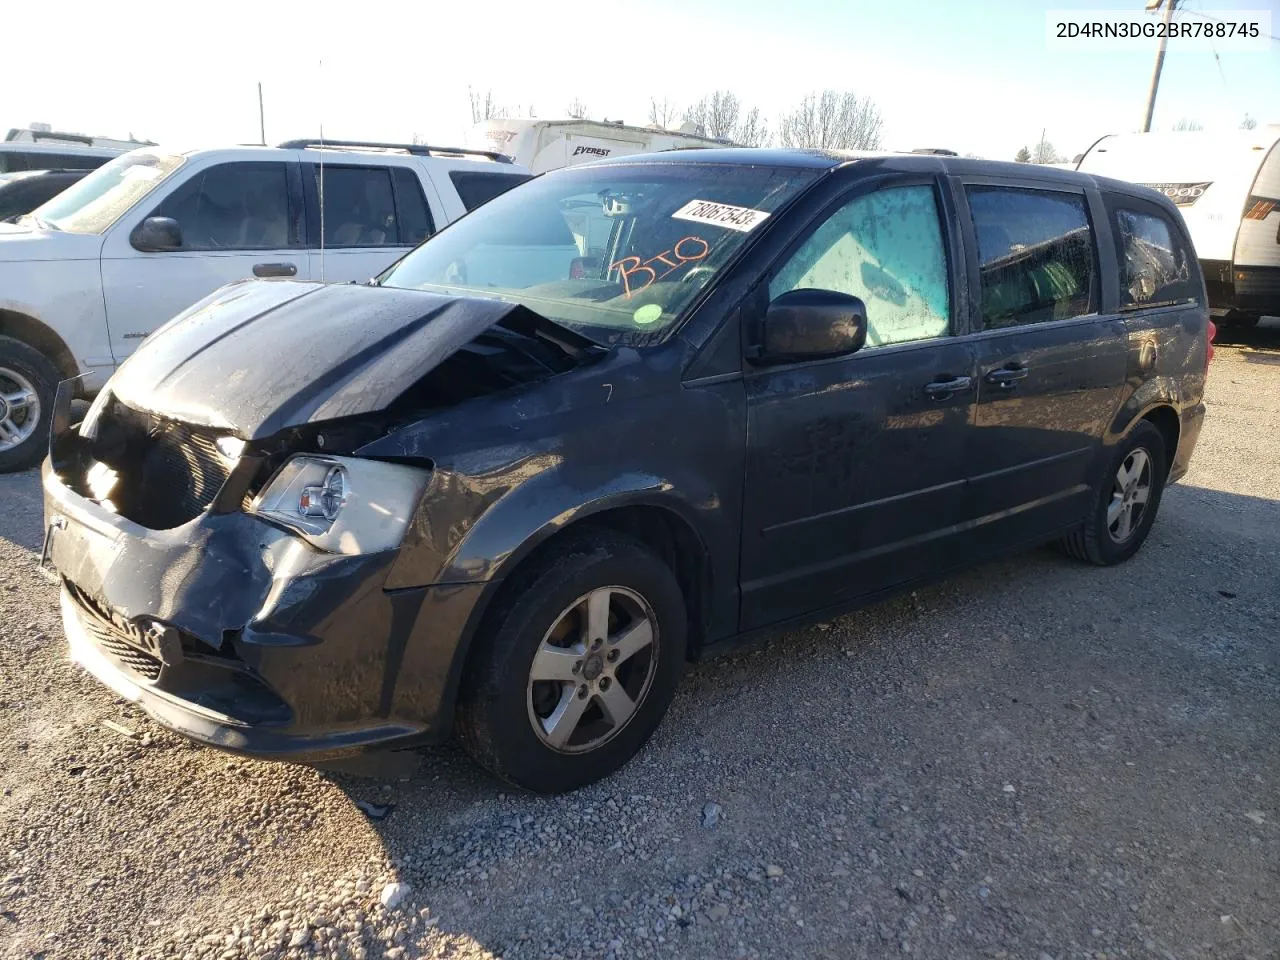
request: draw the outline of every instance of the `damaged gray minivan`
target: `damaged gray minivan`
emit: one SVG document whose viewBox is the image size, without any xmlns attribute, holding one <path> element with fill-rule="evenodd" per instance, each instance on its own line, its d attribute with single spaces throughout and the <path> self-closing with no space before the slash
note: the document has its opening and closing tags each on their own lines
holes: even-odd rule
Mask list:
<svg viewBox="0 0 1280 960">
<path fill-rule="evenodd" d="M 73 658 L 163 724 L 210 745 L 262 756 L 313 759 L 439 740 L 455 730 L 485 767 L 540 792 L 570 789 L 611 773 L 644 745 L 670 703 L 683 665 L 765 631 L 841 612 L 963 565 L 1056 538 L 1081 560 L 1116 565 L 1138 550 L 1154 522 L 1164 485 L 1185 473 L 1199 430 L 1210 335 L 1202 281 L 1176 207 L 1144 188 L 1056 170 L 928 156 L 844 157 L 826 153 L 716 150 L 628 158 L 554 172 L 510 191 L 436 235 L 368 285 L 253 280 L 224 287 L 149 336 L 74 424 L 67 385 L 60 391 L 44 473 L 47 541 Z"/>
</svg>

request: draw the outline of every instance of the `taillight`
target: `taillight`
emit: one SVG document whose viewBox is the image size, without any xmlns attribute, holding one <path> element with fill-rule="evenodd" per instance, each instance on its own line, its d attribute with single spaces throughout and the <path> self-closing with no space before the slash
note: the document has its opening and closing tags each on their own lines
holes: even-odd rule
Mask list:
<svg viewBox="0 0 1280 960">
<path fill-rule="evenodd" d="M 1210 319 L 1208 322 L 1208 330 L 1206 360 L 1206 367 L 1212 359 L 1214 355 L 1214 341 L 1217 331 L 1217 325 Z"/>
</svg>

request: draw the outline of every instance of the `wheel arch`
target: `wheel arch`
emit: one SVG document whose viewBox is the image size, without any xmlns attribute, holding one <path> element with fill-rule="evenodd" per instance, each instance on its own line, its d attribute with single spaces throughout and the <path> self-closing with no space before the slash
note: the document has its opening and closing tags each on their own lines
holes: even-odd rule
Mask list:
<svg viewBox="0 0 1280 960">
<path fill-rule="evenodd" d="M 80 372 L 73 353 L 59 334 L 46 324 L 30 315 L 16 310 L 0 307 L 0 336 L 7 336 L 25 343 L 45 356 L 53 363 L 62 379 L 70 379 L 78 376 Z"/>
<path fill-rule="evenodd" d="M 671 567 L 685 597 L 688 619 L 688 650 L 691 654 L 706 637 L 710 621 L 714 585 L 710 549 L 689 508 L 676 498 L 656 496 L 650 491 L 640 491 L 591 501 L 567 517 L 563 515 L 540 526 L 507 555 L 475 605 L 456 645 L 443 694 L 442 715 L 448 717 L 453 715 L 464 673 L 477 646 L 475 642 L 497 611 L 501 610 L 508 586 L 515 573 L 553 550 L 568 537 L 592 529 L 607 529 L 631 536 L 655 551 Z"/>
<path fill-rule="evenodd" d="M 1175 461 L 1180 437 L 1183 398 L 1177 383 L 1170 378 L 1156 377 L 1142 384 L 1121 407 L 1111 425 L 1105 446 L 1109 450 L 1124 439 L 1139 421 L 1149 421 L 1159 429 L 1166 445 L 1166 468 L 1170 469 Z"/>
<path fill-rule="evenodd" d="M 1133 423 L 1144 421 L 1152 423 L 1160 432 L 1165 446 L 1165 461 L 1166 475 L 1171 471 L 1176 458 L 1180 432 L 1180 417 L 1173 407 L 1167 404 L 1156 404 L 1149 409 Z"/>
</svg>

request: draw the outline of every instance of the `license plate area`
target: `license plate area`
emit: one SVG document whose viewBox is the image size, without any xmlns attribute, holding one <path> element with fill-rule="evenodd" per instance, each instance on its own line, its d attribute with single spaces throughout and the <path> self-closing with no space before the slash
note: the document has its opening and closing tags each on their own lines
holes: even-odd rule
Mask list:
<svg viewBox="0 0 1280 960">
<path fill-rule="evenodd" d="M 179 631 L 172 626 L 143 618 L 132 620 L 106 606 L 70 581 L 64 581 L 68 593 L 77 610 L 82 626 L 99 647 L 115 659 L 130 667 L 145 680 L 155 681 L 163 667 L 173 667 L 183 663 L 184 657 Z"/>
<path fill-rule="evenodd" d="M 40 564 L 41 571 L 54 577 L 71 581 L 90 594 L 100 594 L 109 572 L 123 547 L 123 534 L 109 536 L 78 523 L 70 522 L 67 517 L 57 514 L 49 517 Z"/>
</svg>

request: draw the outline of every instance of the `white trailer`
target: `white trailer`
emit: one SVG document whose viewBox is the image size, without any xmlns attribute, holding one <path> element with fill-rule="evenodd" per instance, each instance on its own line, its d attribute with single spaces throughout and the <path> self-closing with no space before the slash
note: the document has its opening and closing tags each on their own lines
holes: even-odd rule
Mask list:
<svg viewBox="0 0 1280 960">
<path fill-rule="evenodd" d="M 1177 204 L 1186 222 L 1204 273 L 1213 314 L 1229 322 L 1256 323 L 1260 315 L 1280 315 L 1280 123 L 1248 131 L 1155 133 L 1108 135 L 1094 143 L 1076 166 L 1081 171 L 1139 183 L 1164 193 Z"/>
<path fill-rule="evenodd" d="M 546 120 L 509 118 L 488 120 L 477 125 L 468 136 L 468 146 L 503 153 L 536 174 L 597 159 L 683 148 L 706 148 L 733 145 L 727 141 L 700 136 L 692 128 L 678 131 L 649 127 L 626 126 L 619 122 L 580 120 Z"/>
</svg>

